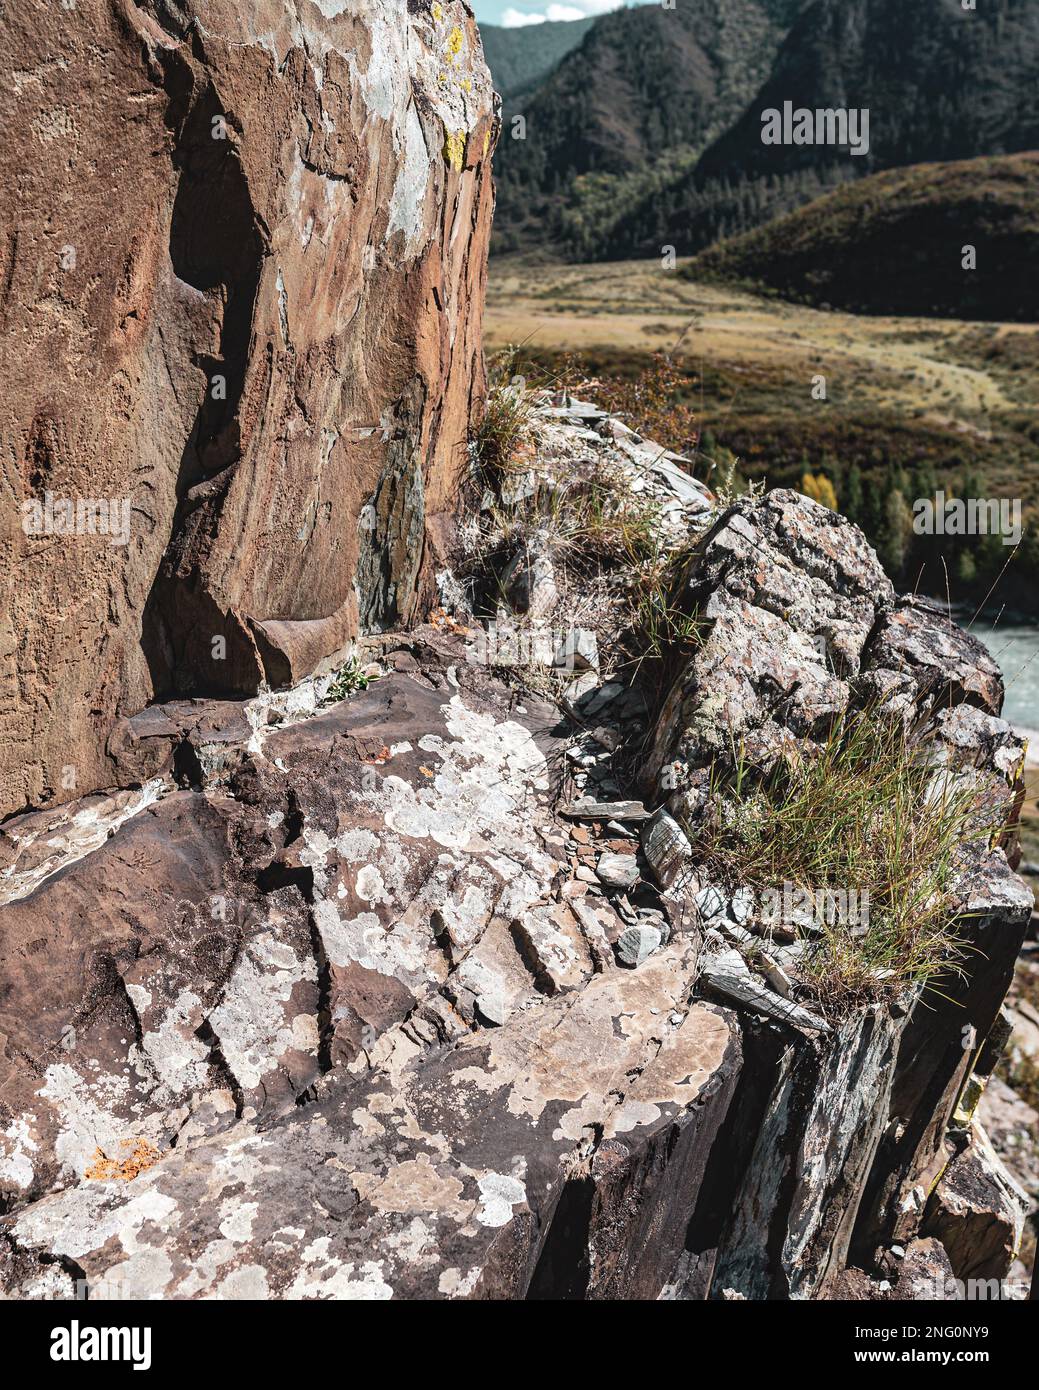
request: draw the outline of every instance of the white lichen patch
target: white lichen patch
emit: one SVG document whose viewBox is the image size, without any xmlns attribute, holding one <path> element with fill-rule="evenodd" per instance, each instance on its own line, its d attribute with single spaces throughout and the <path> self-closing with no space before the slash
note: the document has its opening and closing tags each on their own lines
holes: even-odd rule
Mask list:
<svg viewBox="0 0 1039 1390">
<path fill-rule="evenodd" d="M 206 1010 L 201 998 L 191 990 L 184 990 L 166 1011 L 158 1027 L 142 1033 L 140 1048 L 130 1047 L 130 1061 L 143 1060 L 158 1079 L 159 1085 L 153 1098 L 160 1104 L 168 1104 L 204 1089 L 209 1079 L 209 1047 L 197 1037 L 197 1030 L 206 1018 Z"/>
<path fill-rule="evenodd" d="M 474 1218 L 481 1224 L 493 1228 L 504 1226 L 512 1219 L 513 1207 L 527 1202 L 525 1184 L 513 1176 L 490 1172 L 481 1177 L 478 1182 L 482 1200 Z"/>
<path fill-rule="evenodd" d="M 145 1174 L 134 1184 L 132 1196 L 126 1197 L 122 1184 L 96 1184 L 75 1187 L 28 1207 L 18 1215 L 14 1223 L 15 1238 L 21 1244 L 39 1247 L 77 1259 L 115 1239 L 127 1256 L 156 1247 L 179 1221 L 179 1211 L 176 1200 L 157 1190 L 150 1174 Z"/>
<path fill-rule="evenodd" d="M 382 807 L 386 826 L 409 839 L 430 839 L 448 849 L 463 850 L 472 838 L 485 834 L 500 842 L 529 839 L 529 810 L 538 792 L 546 792 L 549 784 L 545 759 L 528 730 L 512 720 L 496 721 L 492 716 L 470 711 L 456 694 L 443 709 L 449 740 L 431 733 L 420 740 L 420 749 L 440 761 L 431 785 L 415 787 L 400 777 L 388 776 L 368 798 Z"/>
<path fill-rule="evenodd" d="M 438 1282 L 438 1292 L 450 1298 L 466 1298 L 474 1290 L 482 1272 L 478 1266 L 464 1275 L 458 1268 L 452 1267 L 442 1272 Z"/>
<path fill-rule="evenodd" d="M 97 1149 L 113 1151 L 126 1132 L 126 1115 L 130 1084 L 127 1078 L 99 1072 L 89 1080 L 69 1063 L 54 1063 L 44 1073 L 44 1084 L 37 1094 L 54 1108 L 58 1128 L 54 1143 L 54 1153 L 65 1174 L 78 1178 L 82 1176 Z"/>
<path fill-rule="evenodd" d="M 210 1025 L 219 1042 L 223 1058 L 244 1091 L 259 1086 L 265 1075 L 276 1070 L 284 1055 L 293 1050 L 317 1053 L 318 1029 L 316 1016 L 300 1014 L 290 1006 L 296 985 L 317 980 L 317 967 L 311 955 L 302 958 L 272 931 L 264 931 L 250 939 L 237 963 L 220 1004 L 210 1013 Z"/>
<path fill-rule="evenodd" d="M 383 975 L 404 978 L 423 976 L 430 936 L 429 928 L 403 924 L 391 932 L 375 912 L 366 912 L 344 919 L 332 901 L 324 900 L 314 904 L 314 916 L 328 960 L 335 966 L 346 967 L 353 963 Z"/>
<path fill-rule="evenodd" d="M 27 1118 L 14 1118 L 5 1131 L 0 1131 L 0 1182 L 14 1185 L 24 1190 L 30 1187 L 35 1173 L 32 1154 L 38 1152 L 38 1146 L 33 1140 Z"/>
</svg>

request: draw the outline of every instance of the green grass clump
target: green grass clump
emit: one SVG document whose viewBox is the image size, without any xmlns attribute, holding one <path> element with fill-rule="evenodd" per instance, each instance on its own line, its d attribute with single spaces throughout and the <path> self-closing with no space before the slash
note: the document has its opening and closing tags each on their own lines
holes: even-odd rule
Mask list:
<svg viewBox="0 0 1039 1390">
<path fill-rule="evenodd" d="M 367 689 L 373 678 L 366 674 L 356 657 L 352 657 L 335 670 L 332 680 L 323 697 L 322 704 L 327 705 L 341 701 L 356 693 Z"/>
<path fill-rule="evenodd" d="M 734 769 L 715 790 L 717 807 L 695 834 L 699 855 L 710 873 L 721 880 L 779 892 L 786 883 L 813 893 L 869 895 L 864 924 L 823 915 L 805 935 L 807 946 L 798 970 L 803 980 L 833 1014 L 913 984 L 939 988 L 941 975 L 958 971 L 966 949 L 958 925 L 953 890 L 963 850 L 980 839 L 987 845 L 1001 828 L 999 811 L 989 804 L 975 779 L 937 770 L 927 755 L 926 738 L 905 730 L 901 722 L 868 709 L 839 720 L 818 749 L 780 765 L 762 781 L 750 772 L 740 749 L 734 750 Z"/>
<path fill-rule="evenodd" d="M 472 436 L 476 462 L 488 485 L 497 486 L 516 470 L 521 451 L 531 440 L 533 433 L 534 402 L 523 377 L 516 374 L 517 350 L 510 348 L 498 355 L 490 365 L 488 390 L 483 413 Z"/>
</svg>

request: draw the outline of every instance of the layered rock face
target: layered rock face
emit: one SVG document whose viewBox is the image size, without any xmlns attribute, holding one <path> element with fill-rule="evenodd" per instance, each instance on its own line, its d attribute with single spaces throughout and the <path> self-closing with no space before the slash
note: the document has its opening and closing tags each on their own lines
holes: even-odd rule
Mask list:
<svg viewBox="0 0 1039 1390">
<path fill-rule="evenodd" d="M 948 903 L 968 950 L 938 997 L 906 985 L 836 1010 L 762 937 L 746 887 L 707 881 L 692 844 L 737 740 L 757 774 L 789 757 L 812 758 L 831 723 L 866 707 L 924 731 L 929 774 L 971 784 L 1011 824 L 1020 801 L 1021 742 L 1001 719 L 1002 677 L 978 645 L 932 606 L 895 595 L 856 528 L 791 492 L 720 506 L 672 457 L 604 413 L 561 401 L 544 419 L 537 468 L 603 476 L 653 503 L 658 534 L 688 562 L 675 600 L 695 628 L 667 696 L 599 677 L 594 633 L 566 631 L 547 646 L 552 667 L 570 668 L 557 705 L 492 672 L 494 647 L 437 561 L 454 517 L 468 424 L 482 385 L 479 332 L 496 114 L 470 11 L 457 0 L 264 0 L 244 8 L 217 0 L 82 0 L 72 9 L 4 19 L 23 144 L 8 143 L 4 297 L 2 564 L 11 586 L 0 616 L 1 815 L 0 894 L 0 1295 L 18 1298 L 721 1298 L 940 1297 L 949 1279 L 1005 1277 L 1021 1241 L 1022 1196 L 979 1124 L 978 1107 L 1007 1031 L 1000 1011 L 1032 903 L 1013 871 L 1013 836 L 979 825 L 959 854 Z M 513 616 L 554 620 L 559 597 L 547 553 L 512 570 Z M 450 611 L 416 626 L 439 578 Z M 359 637 L 376 671 L 335 661 Z"/>
<path fill-rule="evenodd" d="M 169 701 L 127 721 L 123 754 L 147 770 L 130 790 L 8 820 L 0 840 L 0 959 L 11 986 L 1 1002 L 0 1288 L 11 1297 L 564 1298 L 949 1298 L 958 1279 L 1006 1277 L 1020 1240 L 1024 1200 L 982 1131 L 975 1111 L 1003 1042 L 1000 1009 L 1032 903 L 998 842 L 969 848 L 955 883 L 969 953 L 940 996 L 907 989 L 826 1021 L 797 989 L 784 996 L 755 953 L 733 948 L 751 919 L 737 900 L 702 882 L 664 805 L 653 816 L 636 800 L 598 801 L 591 773 L 569 771 L 592 735 L 607 749 L 632 738 L 632 692 L 604 684 L 566 712 L 510 688 L 487 670 L 479 632 L 453 621 L 369 645 L 384 672 L 370 688 L 329 703 L 329 676 L 247 701 Z M 933 609 L 897 601 L 850 527 L 843 568 L 834 568 L 828 513 L 782 492 L 725 510 L 705 537 L 687 575 L 690 600 L 724 614 L 755 578 L 741 646 L 717 617 L 679 677 L 657 733 L 679 782 L 666 804 L 682 815 L 717 729 L 700 718 L 697 689 L 745 682 L 718 719 L 804 739 L 797 689 L 821 686 L 794 673 L 809 618 L 846 638 L 830 704 L 879 688 L 906 716 L 929 718 L 936 769 L 977 779 L 1012 812 L 1022 747 L 998 716 L 999 678 L 970 640 Z M 767 603 L 809 575 L 814 605 Z"/>
<path fill-rule="evenodd" d="M 358 635 L 413 618 L 424 606 L 463 460 L 467 423 L 482 386 L 480 323 L 491 204 L 490 155 L 496 132 L 494 99 L 471 12 L 458 0 L 257 0 L 82 0 L 74 6 L 4 13 L 3 123 L 6 131 L 0 194 L 3 400 L 0 406 L 0 567 L 6 582 L 0 610 L 0 813 L 67 800 L 120 782 L 108 743 L 114 721 L 170 694 L 245 694 L 298 681 Z"/>
</svg>

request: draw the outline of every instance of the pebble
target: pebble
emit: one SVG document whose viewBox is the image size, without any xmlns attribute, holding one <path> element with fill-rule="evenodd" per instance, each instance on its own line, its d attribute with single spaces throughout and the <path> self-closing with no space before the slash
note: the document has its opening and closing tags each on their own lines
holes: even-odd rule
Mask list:
<svg viewBox="0 0 1039 1390">
<path fill-rule="evenodd" d="M 726 909 L 726 898 L 719 889 L 712 885 L 708 885 L 696 895 L 695 902 L 701 916 L 706 922 L 722 915 Z"/>
<path fill-rule="evenodd" d="M 632 887 L 638 881 L 639 873 L 636 857 L 632 854 L 607 852 L 600 855 L 596 868 L 597 877 L 604 885 L 622 889 Z"/>
<path fill-rule="evenodd" d="M 754 904 L 754 893 L 749 887 L 741 887 L 734 894 L 729 905 L 729 915 L 738 925 L 743 926 L 748 922 L 753 912 Z"/>
<path fill-rule="evenodd" d="M 645 926 L 633 926 L 626 929 L 619 938 L 617 944 L 617 954 L 619 962 L 632 968 L 636 968 L 660 946 L 662 938 L 660 932 L 654 928 Z"/>
</svg>

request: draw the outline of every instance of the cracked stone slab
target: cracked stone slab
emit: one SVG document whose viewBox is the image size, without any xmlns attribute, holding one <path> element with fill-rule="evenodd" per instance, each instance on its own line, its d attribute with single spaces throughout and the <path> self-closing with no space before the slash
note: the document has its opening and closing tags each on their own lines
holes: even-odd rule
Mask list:
<svg viewBox="0 0 1039 1390">
<path fill-rule="evenodd" d="M 703 1004 L 687 1005 L 695 960 L 687 948 L 661 951 L 638 972 L 597 976 L 585 989 L 547 1001 L 502 1028 L 468 1036 L 450 1049 L 336 1085 L 322 1098 L 263 1127 L 244 1120 L 221 1134 L 173 1151 L 133 1182 L 81 1185 L 37 1202 L 4 1221 L 2 1230 L 18 1255 L 12 1277 L 38 1278 L 33 1262 L 44 1250 L 76 1262 L 96 1296 L 186 1298 L 209 1297 L 352 1298 L 429 1297 L 519 1297 L 550 1272 L 556 1244 L 552 1223 L 571 1181 L 581 1181 L 597 1130 L 611 1141 L 595 1175 L 605 1194 L 588 1233 L 598 1269 L 614 1266 L 611 1287 L 624 1286 L 616 1270 L 621 1253 L 611 1227 L 620 1189 L 626 1191 L 626 1210 L 645 1246 L 665 1209 L 657 1163 L 645 1175 L 647 1151 L 695 1158 L 666 1136 L 689 1131 L 702 1163 L 727 1105 L 738 1051 L 729 1014 Z M 627 1277 L 662 1284 L 665 1276 L 650 1259 Z M 684 1222 L 667 1229 L 667 1262 L 680 1249 Z"/>
</svg>

